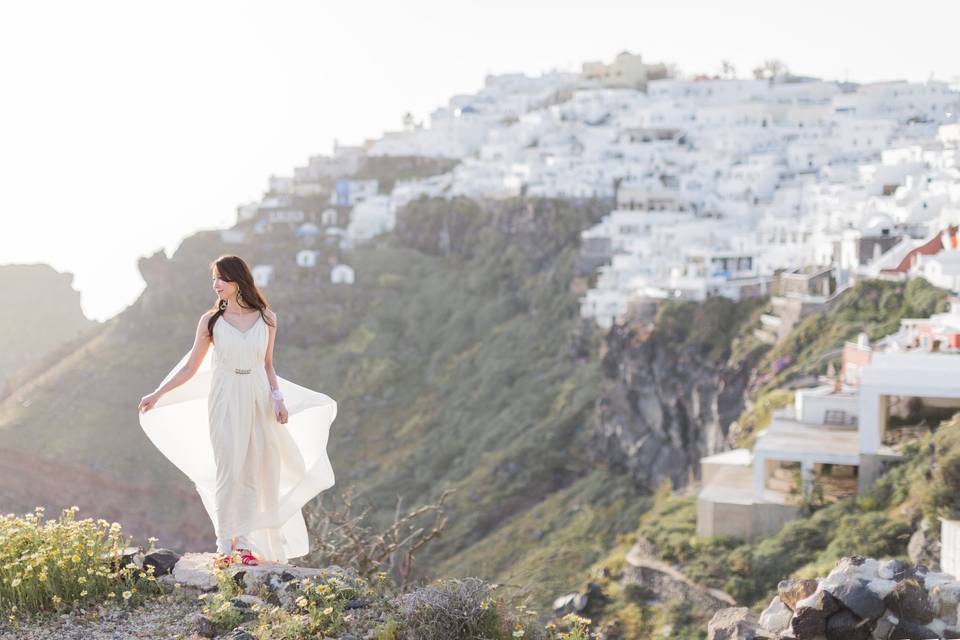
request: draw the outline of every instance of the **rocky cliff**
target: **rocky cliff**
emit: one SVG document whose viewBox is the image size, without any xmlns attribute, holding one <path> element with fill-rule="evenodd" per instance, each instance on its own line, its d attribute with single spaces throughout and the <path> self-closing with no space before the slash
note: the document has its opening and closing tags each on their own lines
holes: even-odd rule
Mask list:
<svg viewBox="0 0 960 640">
<path fill-rule="evenodd" d="M 699 458 L 729 448 L 729 428 L 744 410 L 747 386 L 755 366 L 766 349 L 758 345 L 743 352 L 738 344 L 747 340 L 758 301 L 737 303 L 717 297 L 704 304 L 673 302 L 637 311 L 628 322 L 613 327 L 605 337 L 605 352 L 602 359 L 603 384 L 593 418 L 593 446 L 596 459 L 629 474 L 638 487 L 653 489 L 666 478 L 677 488 L 699 477 Z"/>
</svg>

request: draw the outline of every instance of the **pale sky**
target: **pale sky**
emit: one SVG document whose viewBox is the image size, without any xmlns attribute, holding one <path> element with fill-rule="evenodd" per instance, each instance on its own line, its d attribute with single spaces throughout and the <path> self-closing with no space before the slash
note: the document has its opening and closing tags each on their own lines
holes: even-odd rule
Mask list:
<svg viewBox="0 0 960 640">
<path fill-rule="evenodd" d="M 436 0 L 312 2 L 308 1 L 44 1 L 0 3 L 0 220 L 0 264 L 43 262 L 74 274 L 86 316 L 106 320 L 134 301 L 144 286 L 136 268 L 136 258 L 164 249 L 171 255 L 184 237 L 199 229 L 231 226 L 237 205 L 260 197 L 271 173 L 286 175 L 314 154 L 331 152 L 333 138 L 350 145 L 399 126 L 406 110 L 421 118 L 454 94 L 479 90 L 487 73 L 577 70 L 584 60 L 609 60 L 622 49 L 642 54 L 647 60 L 674 63 L 685 73 L 717 73 L 721 59 L 731 60 L 744 77 L 765 58 L 780 58 L 796 73 L 852 81 L 953 79 L 960 75 L 960 60 L 955 47 L 960 4 L 949 0 L 868 1 L 673 0 L 669 2 L 486 0 L 480 3 Z"/>
</svg>

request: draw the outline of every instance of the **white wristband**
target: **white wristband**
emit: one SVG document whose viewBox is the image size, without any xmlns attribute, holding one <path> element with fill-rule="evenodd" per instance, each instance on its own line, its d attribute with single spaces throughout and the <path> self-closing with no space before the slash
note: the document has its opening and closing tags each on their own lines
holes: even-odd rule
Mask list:
<svg viewBox="0 0 960 640">
<path fill-rule="evenodd" d="M 271 396 L 274 400 L 281 401 L 283 400 L 283 396 L 279 389 L 280 388 L 274 388 L 272 389 L 271 390 Z"/>
</svg>

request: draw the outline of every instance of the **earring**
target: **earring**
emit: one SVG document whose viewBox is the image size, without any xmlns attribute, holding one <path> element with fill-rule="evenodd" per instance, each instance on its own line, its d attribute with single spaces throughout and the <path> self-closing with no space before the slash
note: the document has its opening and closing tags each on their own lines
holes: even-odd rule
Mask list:
<svg viewBox="0 0 960 640">
<path fill-rule="evenodd" d="M 238 289 L 237 297 L 236 297 L 238 305 L 238 306 L 242 306 L 242 300 L 243 300 L 241 292 Z"/>
<path fill-rule="evenodd" d="M 226 310 L 228 304 L 226 300 L 222 298 L 219 304 L 219 309 L 222 310 Z"/>
</svg>

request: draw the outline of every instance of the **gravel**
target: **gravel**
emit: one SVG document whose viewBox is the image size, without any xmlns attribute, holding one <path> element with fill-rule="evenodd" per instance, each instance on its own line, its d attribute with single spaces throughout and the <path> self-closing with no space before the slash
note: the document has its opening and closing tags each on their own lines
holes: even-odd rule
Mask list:
<svg viewBox="0 0 960 640">
<path fill-rule="evenodd" d="M 120 604 L 100 605 L 81 611 L 53 616 L 41 624 L 14 628 L 8 623 L 0 621 L 0 640 L 117 640 L 140 639 L 163 640 L 200 640 L 194 632 L 196 620 L 202 608 L 202 603 L 196 599 L 200 591 L 192 588 L 183 588 L 167 595 L 151 597 L 138 607 L 126 607 Z"/>
</svg>

